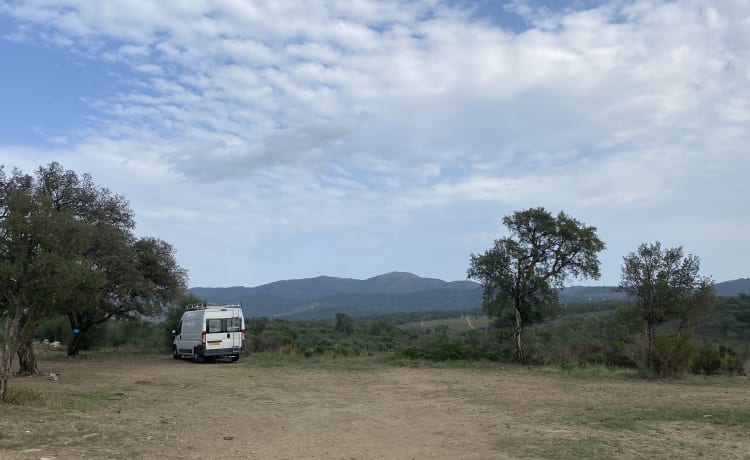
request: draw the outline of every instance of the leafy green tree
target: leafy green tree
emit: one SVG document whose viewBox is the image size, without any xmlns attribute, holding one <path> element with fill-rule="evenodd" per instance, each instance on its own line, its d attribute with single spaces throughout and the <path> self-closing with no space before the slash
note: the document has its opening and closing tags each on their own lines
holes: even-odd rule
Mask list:
<svg viewBox="0 0 750 460">
<path fill-rule="evenodd" d="M 684 335 L 700 322 L 714 298 L 713 282 L 710 278 L 699 276 L 700 264 L 699 258 L 693 255 L 684 255 L 682 247 L 663 249 L 658 241 L 652 244 L 642 243 L 637 251 L 624 257 L 620 287 L 637 305 L 637 315 L 645 322 L 647 339 L 646 354 L 646 369 L 653 376 L 670 374 L 669 360 L 670 356 L 684 355 L 687 360 L 689 354 L 680 349 L 681 344 L 683 349 L 690 346 Z M 658 340 L 657 329 L 668 322 L 672 327 L 671 333 Z M 660 359 L 658 355 L 658 346 L 664 350 Z"/>
<path fill-rule="evenodd" d="M 86 292 L 100 283 L 101 279 L 99 275 L 90 271 L 81 255 L 92 239 L 91 227 L 79 220 L 72 211 L 57 211 L 53 200 L 33 177 L 16 170 L 8 178 L 0 166 L 0 322 L 2 326 L 2 350 L 0 354 L 0 400 L 5 400 L 14 355 L 18 353 L 23 344 L 29 343 L 34 329 L 41 319 L 80 299 L 80 292 Z"/>
<path fill-rule="evenodd" d="M 58 163 L 55 162 L 37 169 L 33 177 L 29 176 L 30 183 L 35 193 L 50 201 L 52 207 L 56 212 L 70 215 L 85 227 L 90 236 L 86 244 L 77 255 L 79 267 L 87 269 L 90 276 L 98 278 L 97 282 L 89 285 L 89 289 L 77 289 L 78 298 L 72 299 L 63 307 L 66 312 L 89 305 L 93 300 L 94 292 L 106 284 L 106 274 L 97 268 L 97 262 L 92 259 L 97 243 L 103 234 L 112 233 L 128 234 L 134 226 L 132 212 L 124 198 L 96 185 L 88 174 L 79 175 L 72 171 L 66 170 Z M 26 338 L 18 350 L 20 373 L 32 374 L 37 370 L 30 336 Z"/>
<path fill-rule="evenodd" d="M 14 353 L 18 353 L 22 369 L 35 369 L 30 339 L 32 330 L 47 316 L 62 313 L 66 315 L 72 328 L 78 331 L 69 342 L 68 354 L 77 354 L 83 339 L 93 326 L 114 318 L 124 318 L 158 313 L 166 300 L 185 289 L 186 272 L 176 264 L 173 247 L 155 238 L 135 238 L 132 233 L 134 223 L 131 210 L 124 198 L 94 184 L 90 176 L 64 170 L 57 162 L 37 169 L 33 176 L 15 170 L 9 178 L 0 167 L 0 312 L 2 316 L 3 353 L 0 362 L 0 381 L 8 375 Z"/>
<path fill-rule="evenodd" d="M 69 356 L 78 354 L 85 337 L 93 327 L 113 319 L 130 319 L 142 316 L 152 316 L 162 313 L 163 307 L 183 292 L 186 284 L 186 272 L 176 262 L 172 246 L 161 240 L 150 238 L 135 239 L 128 233 L 115 232 L 98 242 L 101 244 L 94 253 L 92 270 L 101 273 L 105 279 L 105 283 L 98 288 L 89 293 L 93 298 L 91 302 L 77 308 L 70 309 L 66 313 L 72 328 L 78 331 L 69 342 L 67 352 Z"/>
<path fill-rule="evenodd" d="M 135 224 L 132 211 L 125 197 L 113 194 L 107 189 L 96 185 L 88 174 L 78 175 L 73 171 L 66 170 L 57 162 L 39 168 L 36 175 L 39 186 L 52 200 L 55 209 L 61 212 L 72 212 L 76 218 L 93 227 L 93 239 L 82 255 L 90 271 L 99 275 L 100 283 L 81 293 L 83 298 L 78 302 L 69 304 L 64 312 L 69 321 L 71 329 L 77 332 L 68 343 L 67 355 L 76 355 L 92 327 L 113 319 L 123 319 L 159 314 L 164 305 L 183 291 L 186 283 L 186 273 L 176 262 L 172 245 L 155 238 L 135 238 L 132 233 Z"/>
<path fill-rule="evenodd" d="M 336 313 L 336 321 L 334 327 L 334 331 L 341 334 L 345 336 L 350 336 L 354 331 L 354 323 L 351 317 L 344 313 Z"/>
<path fill-rule="evenodd" d="M 488 314 L 502 319 L 511 312 L 513 327 L 514 359 L 519 363 L 524 362 L 523 326 L 541 319 L 543 308 L 558 301 L 558 289 L 562 288 L 565 280 L 571 277 L 590 277 L 596 279 L 600 276 L 600 263 L 597 255 L 606 246 L 597 236 L 595 227 L 587 226 L 561 212 L 556 217 L 540 207 L 517 212 L 503 218 L 503 222 L 511 235 L 494 241 L 492 247 L 480 255 L 472 255 L 467 277 L 480 281 L 483 287 L 483 307 Z"/>
</svg>

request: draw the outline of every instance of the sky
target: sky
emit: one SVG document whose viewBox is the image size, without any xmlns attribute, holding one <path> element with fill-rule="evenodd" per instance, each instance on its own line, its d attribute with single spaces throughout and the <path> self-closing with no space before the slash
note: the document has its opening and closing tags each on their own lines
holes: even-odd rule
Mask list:
<svg viewBox="0 0 750 460">
<path fill-rule="evenodd" d="M 747 0 L 681 1 L 370 0 L 202 0 L 180 1 L 0 0 L 0 164 L 28 172 L 54 161 L 80 173 L 90 173 L 96 183 L 126 197 L 135 213 L 137 235 L 158 237 L 174 245 L 178 263 L 189 272 L 191 286 L 254 286 L 278 280 L 328 275 L 363 279 L 396 270 L 449 280 L 465 279 L 471 254 L 482 253 L 506 233 L 500 220 L 515 211 L 541 206 L 556 214 L 560 210 L 597 229 L 605 243 L 600 280 L 571 280 L 570 284 L 618 284 L 623 257 L 645 242 L 658 242 L 701 257 L 701 273 L 722 281 L 750 276 L 750 4 Z"/>
</svg>

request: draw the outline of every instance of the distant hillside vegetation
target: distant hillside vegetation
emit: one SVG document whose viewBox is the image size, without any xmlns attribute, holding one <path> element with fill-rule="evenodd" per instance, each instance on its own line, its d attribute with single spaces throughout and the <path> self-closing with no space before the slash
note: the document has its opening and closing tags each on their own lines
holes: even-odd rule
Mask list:
<svg viewBox="0 0 750 460">
<path fill-rule="evenodd" d="M 303 279 L 279 281 L 251 288 L 238 286 L 222 288 L 196 287 L 188 291 L 212 303 L 242 303 L 248 316 L 293 319 L 314 319 L 334 317 L 336 312 L 343 312 L 353 316 L 363 316 L 397 312 L 481 309 L 482 292 L 480 284 L 468 280 L 448 282 L 404 272 L 392 272 L 363 280 L 325 276 Z M 612 286 L 571 286 L 561 292 L 562 303 L 614 301 L 625 300 L 625 295 Z M 750 279 L 739 279 L 716 284 L 717 294 L 721 296 L 733 296 L 743 292 L 750 293 Z"/>
</svg>

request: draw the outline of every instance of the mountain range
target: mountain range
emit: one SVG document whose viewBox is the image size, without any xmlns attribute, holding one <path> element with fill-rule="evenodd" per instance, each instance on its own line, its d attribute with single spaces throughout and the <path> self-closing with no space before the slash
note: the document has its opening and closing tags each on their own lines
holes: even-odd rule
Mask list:
<svg viewBox="0 0 750 460">
<path fill-rule="evenodd" d="M 464 310 L 481 308 L 482 290 L 479 284 L 469 280 L 447 282 L 439 279 L 422 277 L 407 272 L 392 272 L 363 280 L 322 276 L 314 278 L 278 281 L 255 287 L 228 287 L 222 288 L 196 287 L 188 291 L 212 304 L 241 303 L 247 316 L 292 319 L 313 319 L 334 317 L 336 312 L 342 312 L 355 316 L 362 316 L 405 311 Z M 626 295 L 612 286 L 571 286 L 561 292 L 562 303 L 599 300 L 624 300 Z M 732 296 L 742 293 L 750 293 L 750 279 L 744 278 L 715 284 L 717 295 Z"/>
</svg>

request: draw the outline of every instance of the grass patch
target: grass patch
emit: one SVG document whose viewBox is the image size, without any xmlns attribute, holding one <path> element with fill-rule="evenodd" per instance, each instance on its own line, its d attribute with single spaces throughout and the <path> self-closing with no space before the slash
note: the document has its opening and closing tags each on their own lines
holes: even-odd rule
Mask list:
<svg viewBox="0 0 750 460">
<path fill-rule="evenodd" d="M 579 409 L 574 416 L 568 418 L 573 423 L 593 426 L 613 430 L 626 430 L 635 431 L 652 428 L 657 424 L 667 422 L 689 422 L 732 427 L 750 428 L 750 408 L 695 407 L 689 406 L 637 407 L 613 407 L 599 408 L 592 406 L 586 406 Z"/>
<path fill-rule="evenodd" d="M 7 391 L 7 402 L 11 404 L 24 405 L 31 405 L 38 406 L 46 404 L 46 399 L 40 390 L 32 389 L 33 388 L 9 386 Z"/>
<path fill-rule="evenodd" d="M 132 388 L 123 386 L 109 386 L 107 387 L 101 387 L 88 391 L 69 391 L 59 392 L 53 395 L 48 396 L 47 401 L 50 408 L 60 413 L 79 412 L 83 412 L 108 406 L 114 402 L 126 399 Z"/>
<path fill-rule="evenodd" d="M 573 366 L 568 367 L 558 366 L 531 366 L 526 368 L 530 373 L 539 375 L 552 376 L 558 376 L 562 378 L 566 378 L 580 380 L 642 380 L 635 369 L 615 368 L 603 366 L 589 366 L 585 367 Z"/>
<path fill-rule="evenodd" d="M 395 367 L 400 368 L 427 369 L 472 369 L 495 370 L 522 369 L 516 365 L 485 360 L 450 360 L 440 361 L 402 358 L 394 353 L 378 353 L 367 356 L 349 356 L 315 355 L 308 357 L 298 354 L 268 353 L 255 353 L 242 359 L 242 363 L 252 367 L 265 368 L 286 368 L 332 370 L 361 371 L 378 370 Z"/>
<path fill-rule="evenodd" d="M 493 370 L 519 369 L 522 367 L 511 364 L 485 360 L 437 360 L 411 359 L 392 356 L 390 357 L 384 357 L 385 362 L 392 367 L 403 367 L 417 369 L 470 369 Z"/>
<path fill-rule="evenodd" d="M 573 459 L 596 458 L 603 458 L 603 452 L 621 452 L 624 447 L 622 441 L 603 436 L 590 436 L 581 438 L 541 439 L 525 439 L 509 449 L 504 441 L 500 441 L 496 443 L 498 450 L 507 450 L 513 452 L 518 458 L 535 458 Z"/>
</svg>

